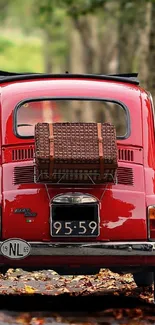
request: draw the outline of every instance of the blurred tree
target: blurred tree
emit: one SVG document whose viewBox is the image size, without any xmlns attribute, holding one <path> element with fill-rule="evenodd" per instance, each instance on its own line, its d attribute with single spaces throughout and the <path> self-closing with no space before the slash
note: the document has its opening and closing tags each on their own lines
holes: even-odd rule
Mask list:
<svg viewBox="0 0 155 325">
<path fill-rule="evenodd" d="M 153 97 L 154 102 L 155 104 L 155 1 L 153 1 L 152 4 L 151 9 L 150 26 L 149 43 L 148 60 L 148 66 L 149 70 L 148 77 L 148 88 L 151 93 Z"/>
<path fill-rule="evenodd" d="M 42 34 L 43 40 L 43 50 L 44 62 L 45 72 L 49 73 L 52 72 L 60 72 L 65 71 L 66 66 L 66 62 L 65 57 L 66 59 L 68 51 L 67 36 L 67 32 L 68 22 L 66 25 L 67 18 L 66 18 L 64 9 L 58 6 L 57 1 L 53 0 L 45 0 L 40 2 L 39 0 L 33 0 L 32 13 L 36 25 L 40 30 Z"/>
<path fill-rule="evenodd" d="M 53 63 L 53 59 L 52 46 L 54 42 L 54 33 L 55 25 L 56 27 L 58 23 L 60 28 L 60 26 L 59 21 L 56 21 L 56 14 L 54 9 L 55 3 L 55 1 L 51 0 L 44 0 L 40 2 L 39 0 L 33 0 L 32 7 L 32 14 L 35 20 L 34 22 L 38 28 L 42 31 L 43 37 L 43 50 L 44 60 L 45 72 L 49 72 L 48 73 L 52 72 Z"/>
<path fill-rule="evenodd" d="M 151 19 L 151 15 L 152 5 L 151 1 L 146 1 L 143 8 L 143 24 L 141 24 L 141 27 L 139 31 L 139 40 L 140 44 L 139 48 L 137 52 L 137 71 L 139 72 L 139 76 L 142 86 L 146 88 L 148 87 L 149 69 L 150 71 L 151 67 L 149 67 L 149 49 L 150 37 Z"/>
<path fill-rule="evenodd" d="M 8 14 L 9 7 L 11 3 L 11 0 L 0 0 L 0 20 L 4 22 L 4 21 L 6 18 Z"/>
<path fill-rule="evenodd" d="M 42 39 L 42 52 L 44 64 L 44 71 L 49 73 L 50 72 L 58 72 L 65 69 L 66 62 L 65 58 L 67 55 L 68 49 L 66 41 L 66 37 L 67 31 L 65 24 L 66 19 L 65 12 L 63 8 L 59 8 L 55 0 L 44 0 L 40 2 L 39 0 L 29 0 L 25 1 L 17 0 L 7 0 L 11 2 L 10 3 L 8 13 L 8 24 L 17 28 L 20 28 L 26 36 L 34 34 Z M 26 15 L 27 19 L 23 19 Z"/>
<path fill-rule="evenodd" d="M 135 0 L 119 0 L 119 10 L 117 14 L 118 20 L 118 69 L 119 73 L 129 72 L 133 72 L 135 70 L 137 61 L 137 54 L 140 44 L 140 35 L 143 31 L 144 26 L 145 16 L 146 5 L 147 1 L 145 0 L 133 1 Z"/>
<path fill-rule="evenodd" d="M 99 8 L 103 10 L 105 4 L 108 0 L 84 0 L 86 1 L 78 0 L 80 1 L 72 0 L 59 0 L 59 4 L 65 9 L 72 22 L 72 29 L 76 29 L 75 36 L 76 34 L 76 39 L 75 44 L 77 40 L 80 48 L 80 56 L 83 62 L 80 66 L 81 68 L 81 72 L 94 73 L 99 73 L 99 53 L 98 30 L 99 27 L 98 22 L 98 18 Z M 72 66 L 72 70 L 75 71 L 77 68 Z M 78 36 L 79 33 L 79 38 Z"/>
</svg>

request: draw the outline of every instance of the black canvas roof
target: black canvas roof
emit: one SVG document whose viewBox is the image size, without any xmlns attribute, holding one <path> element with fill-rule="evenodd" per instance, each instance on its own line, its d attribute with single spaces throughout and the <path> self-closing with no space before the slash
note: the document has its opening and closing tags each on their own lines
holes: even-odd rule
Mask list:
<svg viewBox="0 0 155 325">
<path fill-rule="evenodd" d="M 0 83 L 3 83 L 11 81 L 26 80 L 31 79 L 50 78 L 67 78 L 65 79 L 74 78 L 80 78 L 84 79 L 86 78 L 104 80 L 109 80 L 113 81 L 124 82 L 139 85 L 138 74 L 139 73 L 119 74 L 112 74 L 108 75 L 96 74 L 71 74 L 67 72 L 62 74 L 56 74 L 36 73 L 32 73 L 28 72 L 22 73 L 18 73 L 3 71 L 0 70 Z"/>
</svg>

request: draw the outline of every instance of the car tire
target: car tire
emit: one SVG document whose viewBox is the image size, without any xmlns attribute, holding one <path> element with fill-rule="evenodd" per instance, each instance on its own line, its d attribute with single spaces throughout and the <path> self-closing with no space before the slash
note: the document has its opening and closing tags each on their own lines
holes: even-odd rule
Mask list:
<svg viewBox="0 0 155 325">
<path fill-rule="evenodd" d="M 139 273 L 134 273 L 133 276 L 135 282 L 138 287 L 143 287 L 152 286 L 152 285 L 154 281 L 154 277 L 153 272 L 137 272 Z"/>
</svg>

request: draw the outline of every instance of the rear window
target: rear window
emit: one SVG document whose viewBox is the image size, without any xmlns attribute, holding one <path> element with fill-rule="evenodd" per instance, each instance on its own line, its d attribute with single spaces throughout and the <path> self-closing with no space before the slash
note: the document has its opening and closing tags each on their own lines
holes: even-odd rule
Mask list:
<svg viewBox="0 0 155 325">
<path fill-rule="evenodd" d="M 121 103 L 116 102 L 108 100 L 76 99 L 62 99 L 52 100 L 47 100 L 38 100 L 28 101 L 21 104 L 16 108 L 15 113 L 15 132 L 17 136 L 22 137 L 33 137 L 35 124 L 39 122 L 48 122 L 46 123 L 55 122 L 108 122 L 114 124 L 116 128 L 117 138 L 124 138 L 128 136 L 129 130 L 129 120 L 127 108 Z"/>
</svg>

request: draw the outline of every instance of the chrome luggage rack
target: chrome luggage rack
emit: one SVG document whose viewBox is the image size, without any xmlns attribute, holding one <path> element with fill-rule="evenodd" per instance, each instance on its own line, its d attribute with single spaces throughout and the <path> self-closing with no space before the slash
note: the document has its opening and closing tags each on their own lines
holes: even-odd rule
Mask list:
<svg viewBox="0 0 155 325">
<path fill-rule="evenodd" d="M 65 181 L 64 180 L 65 176 L 68 175 L 68 172 L 54 172 L 52 175 L 53 177 L 57 175 L 59 175 L 59 179 L 55 180 L 56 181 L 49 179 L 48 173 L 43 172 L 38 175 L 36 166 L 34 163 L 34 183 L 46 184 L 55 185 L 76 185 L 81 185 L 85 186 L 90 185 L 101 185 L 112 184 L 117 185 L 118 183 L 117 174 L 117 170 L 114 177 L 111 173 L 107 173 L 106 175 L 106 179 L 108 178 L 112 179 L 110 181 L 108 180 L 103 181 L 102 183 L 96 182 L 94 180 L 91 176 L 95 176 L 97 177 L 101 174 L 94 172 L 92 172 L 88 174 L 85 172 L 80 172 L 80 175 L 83 176 L 87 176 L 87 178 L 91 181 L 89 182 L 83 182 L 78 179 L 76 181 L 74 180 L 69 182 Z M 44 174 L 45 178 L 44 180 L 41 180 L 41 178 Z"/>
<path fill-rule="evenodd" d="M 118 184 L 117 173 L 117 171 L 116 170 L 115 179 L 112 174 L 109 173 L 108 176 L 112 176 L 111 177 L 113 180 L 113 182 L 106 182 L 101 184 L 97 183 L 95 183 L 93 179 L 92 179 L 90 175 L 88 175 L 91 182 L 89 183 L 79 183 L 81 182 L 76 183 L 70 182 L 71 183 L 64 182 L 66 183 L 61 182 L 63 178 L 66 174 L 67 173 L 62 173 L 62 175 L 60 179 L 56 182 L 55 183 L 50 180 L 43 181 L 39 181 L 39 178 L 43 175 L 45 174 L 47 177 L 48 175 L 44 173 L 40 174 L 37 178 L 37 173 L 36 166 L 34 163 L 34 183 L 38 184 L 42 184 L 46 187 L 45 188 L 49 202 L 49 207 L 51 204 L 51 199 L 49 191 L 48 185 L 56 185 L 74 186 L 81 185 L 79 186 L 84 186 L 97 185 L 95 186 L 100 185 L 100 186 L 104 185 L 104 187 L 101 195 L 99 199 L 99 201 L 100 203 L 105 193 L 108 188 L 109 185 L 111 184 L 115 185 Z M 53 173 L 53 175 L 56 174 L 60 174 L 58 173 Z M 95 173 L 95 176 L 100 175 Z M 84 175 L 86 175 L 85 172 Z"/>
</svg>

